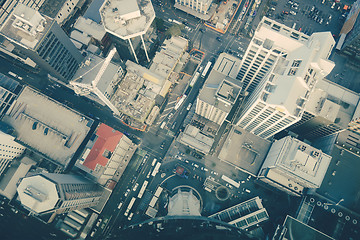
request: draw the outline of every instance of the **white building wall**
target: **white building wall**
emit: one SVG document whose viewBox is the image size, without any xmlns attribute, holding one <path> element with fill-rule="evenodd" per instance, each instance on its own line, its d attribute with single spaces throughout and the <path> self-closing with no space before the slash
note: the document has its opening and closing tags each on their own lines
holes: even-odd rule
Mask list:
<svg viewBox="0 0 360 240">
<path fill-rule="evenodd" d="M 212 2 L 212 0 L 175 0 L 175 3 L 177 3 L 183 6 L 187 7 L 196 11 L 203 14 L 207 14 L 208 11 Z"/>
<path fill-rule="evenodd" d="M 14 141 L 15 138 L 12 136 L 4 133 L 0 131 L 0 176 L 14 158 L 20 157 L 22 155 L 26 148 L 20 144 Z"/>
</svg>

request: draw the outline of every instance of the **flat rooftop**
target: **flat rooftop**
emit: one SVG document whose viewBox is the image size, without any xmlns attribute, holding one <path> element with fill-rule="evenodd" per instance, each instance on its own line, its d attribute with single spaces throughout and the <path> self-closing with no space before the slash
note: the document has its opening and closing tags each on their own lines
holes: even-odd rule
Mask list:
<svg viewBox="0 0 360 240">
<path fill-rule="evenodd" d="M 241 170 L 252 174 L 257 175 L 260 169 L 269 149 L 271 145 L 271 142 L 255 135 L 239 127 L 235 127 L 231 129 L 229 134 L 222 148 L 218 157 L 222 160 L 227 162 L 237 167 Z"/>
<path fill-rule="evenodd" d="M 151 0 L 106 0 L 103 4 L 99 10 L 102 21 L 106 31 L 124 40 L 137 36 L 145 34 L 155 17 L 155 12 L 152 5 Z"/>
<path fill-rule="evenodd" d="M 31 88 L 25 87 L 2 120 L 14 128 L 16 132 L 18 141 L 38 151 L 50 159 L 63 166 L 67 165 L 78 148 L 88 133 L 93 122 L 85 116 L 70 109 L 60 103 L 53 100 Z"/>
<path fill-rule="evenodd" d="M 0 30 L 3 34 L 10 38 L 14 40 L 26 48 L 34 49 L 47 31 L 52 25 L 53 19 L 41 14 L 35 10 L 22 4 L 18 4 L 17 6 L 8 18 L 3 25 Z"/>
<path fill-rule="evenodd" d="M 198 98 L 202 101 L 215 106 L 221 110 L 225 112 L 230 112 L 232 105 L 236 100 L 240 93 L 242 84 L 237 80 L 235 78 L 237 73 L 238 73 L 241 60 L 226 53 L 222 53 L 218 58 L 214 66 L 205 82 L 203 87 L 200 92 Z"/>
<path fill-rule="evenodd" d="M 182 133 L 180 133 L 178 140 L 179 142 L 185 145 L 188 145 L 203 153 L 208 154 L 214 142 L 214 138 L 208 136 L 204 134 L 197 128 L 191 125 L 187 125 L 185 129 Z"/>
<path fill-rule="evenodd" d="M 173 37 L 165 40 L 161 48 L 160 52 L 157 52 L 152 60 L 152 61 L 151 65 L 149 69 L 155 73 L 166 78 L 168 78 L 170 74 L 173 70 L 186 49 L 188 45 L 188 40 L 185 39 L 181 37 Z"/>
<path fill-rule="evenodd" d="M 360 214 L 360 198 L 359 200 L 360 178 L 359 172 L 360 166 L 360 156 L 345 149 L 337 145 L 335 145 L 330 155 L 332 156 L 332 160 L 325 175 L 324 179 L 320 188 L 316 190 L 317 193 L 335 202 L 339 202 L 341 199 L 345 199 L 339 204 L 345 207 L 359 214 Z"/>
<path fill-rule="evenodd" d="M 39 11 L 40 13 L 50 17 L 54 19 L 57 15 L 59 11 L 60 11 L 64 4 L 67 0 L 43 0 L 42 3 L 41 8 L 40 6 Z M 37 1 L 40 2 L 39 0 Z"/>
<path fill-rule="evenodd" d="M 128 60 L 126 63 L 127 72 L 111 99 L 111 101 L 116 108 L 121 112 L 126 115 L 140 122 L 144 122 L 144 121 L 150 112 L 155 103 L 155 98 L 161 91 L 163 87 L 165 80 L 164 78 L 153 73 L 149 70 Z"/>
<path fill-rule="evenodd" d="M 339 125 L 343 128 L 346 129 L 353 116 L 355 110 L 360 98 L 359 94 L 352 91 L 341 86 L 326 79 L 318 80 L 314 90 L 310 96 L 305 106 L 305 110 L 315 115 L 316 116 L 320 116 Z"/>
<path fill-rule="evenodd" d="M 297 139 L 288 136 L 283 138 L 272 144 L 271 153 L 273 149 L 280 149 L 275 153 L 279 155 L 274 165 L 283 168 L 285 172 L 290 172 L 296 176 L 315 185 L 319 187 L 323 180 L 325 174 L 331 161 L 331 156 L 330 156 L 315 148 Z M 274 156 L 269 156 L 271 160 Z"/>
<path fill-rule="evenodd" d="M 288 215 L 287 215 L 283 225 L 287 230 L 284 235 L 284 239 L 307 239 L 326 240 L 334 240 L 334 238 L 330 237 L 319 231 L 315 229 Z"/>
</svg>

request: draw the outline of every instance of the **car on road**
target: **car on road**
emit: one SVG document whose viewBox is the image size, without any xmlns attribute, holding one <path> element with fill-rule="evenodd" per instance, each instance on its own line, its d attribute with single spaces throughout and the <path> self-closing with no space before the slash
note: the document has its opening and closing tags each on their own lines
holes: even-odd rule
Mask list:
<svg viewBox="0 0 360 240">
<path fill-rule="evenodd" d="M 140 184 L 136 183 L 135 184 L 133 188 L 133 191 L 136 191 L 139 185 Z"/>
<path fill-rule="evenodd" d="M 161 151 L 163 148 L 164 150 L 164 147 L 166 143 L 167 142 L 163 141 L 160 146 Z"/>
<path fill-rule="evenodd" d="M 216 40 L 220 42 L 222 42 L 222 39 L 220 37 L 216 37 Z"/>
<path fill-rule="evenodd" d="M 185 158 L 185 163 L 189 163 L 190 162 L 186 159 Z"/>
<path fill-rule="evenodd" d="M 192 103 L 189 103 L 187 107 L 188 112 L 189 111 L 192 105 Z"/>
<path fill-rule="evenodd" d="M 205 32 L 205 29 L 201 28 L 198 30 L 203 33 Z"/>
<path fill-rule="evenodd" d="M 215 181 L 215 178 L 211 177 L 213 176 L 208 176 L 209 179 L 213 181 Z"/>
<path fill-rule="evenodd" d="M 202 170 L 206 172 L 208 172 L 208 169 L 204 167 L 201 167 L 201 171 Z"/>
<path fill-rule="evenodd" d="M 126 198 L 131 190 L 129 189 L 127 189 L 124 195 Z"/>
<path fill-rule="evenodd" d="M 96 227 L 99 227 L 102 221 L 101 217 L 100 220 L 99 218 L 96 224 Z"/>
<path fill-rule="evenodd" d="M 193 166 L 197 168 L 199 168 L 199 165 L 195 164 Z"/>
<path fill-rule="evenodd" d="M 213 174 L 217 176 L 219 175 L 217 172 L 213 171 L 211 171 L 211 174 Z"/>
<path fill-rule="evenodd" d="M 296 12 L 294 11 L 290 11 L 291 16 L 292 15 L 296 15 Z"/>
<path fill-rule="evenodd" d="M 228 183 L 226 183 L 226 187 L 231 188 L 229 189 L 233 189 L 233 186 Z"/>
</svg>

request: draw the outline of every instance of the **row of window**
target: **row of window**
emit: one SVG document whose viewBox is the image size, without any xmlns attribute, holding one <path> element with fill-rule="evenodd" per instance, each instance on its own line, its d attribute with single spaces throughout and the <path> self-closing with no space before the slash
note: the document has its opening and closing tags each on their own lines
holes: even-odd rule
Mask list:
<svg viewBox="0 0 360 240">
<path fill-rule="evenodd" d="M 5 147 L 13 149 L 17 149 L 18 150 L 23 149 L 25 148 L 15 147 L 11 145 L 1 144 L 0 143 L 0 147 Z M 0 150 L 1 152 L 1 148 Z"/>
</svg>

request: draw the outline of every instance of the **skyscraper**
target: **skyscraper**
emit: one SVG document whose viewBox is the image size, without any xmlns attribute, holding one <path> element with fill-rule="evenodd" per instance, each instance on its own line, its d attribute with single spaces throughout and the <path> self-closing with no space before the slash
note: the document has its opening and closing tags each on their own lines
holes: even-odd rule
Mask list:
<svg viewBox="0 0 360 240">
<path fill-rule="evenodd" d="M 85 208 L 97 205 L 102 193 L 102 191 L 98 185 L 78 175 L 63 174 L 45 173 L 40 174 L 23 178 L 20 183 L 17 189 L 18 195 L 22 205 L 31 212 L 36 214 L 57 213 L 62 213 L 77 209 Z"/>
<path fill-rule="evenodd" d="M 14 141 L 15 137 L 12 136 L 5 133 L 0 130 L 0 176 L 6 169 L 14 158 L 21 156 L 24 151 L 26 148 L 20 144 Z"/>
<path fill-rule="evenodd" d="M 334 66 L 334 62 L 327 60 L 335 43 L 330 32 L 315 33 L 308 37 L 306 41 L 290 41 L 294 38 L 299 40 L 306 35 L 301 36 L 294 30 L 278 23 L 264 18 L 257 31 L 266 36 L 278 35 L 279 37 L 276 42 L 267 40 L 258 42 L 259 48 L 265 48 L 274 52 L 280 51 L 281 55 L 277 56 L 273 64 L 269 69 L 264 77 L 259 78 L 260 82 L 257 84 L 254 82 L 243 82 L 249 88 L 255 88 L 241 112 L 237 124 L 241 127 L 263 138 L 269 138 L 280 131 L 300 120 L 304 110 L 304 107 L 317 81 L 323 78 L 330 73 Z M 287 46 L 291 42 L 294 44 L 285 51 L 275 46 Z"/>
<path fill-rule="evenodd" d="M 336 49 L 341 50 L 341 52 L 351 57 L 356 60 L 359 64 L 360 62 L 360 58 L 359 54 L 360 50 L 360 15 L 359 17 L 360 11 L 360 0 L 358 0 L 353 4 L 351 9 L 343 26 L 340 32 L 340 37 L 338 42 L 336 46 Z"/>
<path fill-rule="evenodd" d="M 290 28 L 284 25 L 265 17 L 264 17 L 259 24 L 251 41 L 245 53 L 240 66 L 240 70 L 236 78 L 242 82 L 243 82 L 243 91 L 245 92 L 252 93 L 256 87 L 270 70 L 280 56 L 284 56 L 294 51 L 308 42 L 309 36 L 305 35 L 305 34 Z"/>
<path fill-rule="evenodd" d="M 22 4 L 18 4 L 1 27 L 0 32 L 0 42 L 2 42 L 0 50 L 13 57 L 29 65 L 34 67 L 38 65 L 56 77 L 63 81 L 68 82 L 72 78 L 79 66 L 83 58 L 81 54 L 55 20 L 47 16 L 41 14 L 35 10 Z"/>
</svg>

